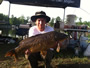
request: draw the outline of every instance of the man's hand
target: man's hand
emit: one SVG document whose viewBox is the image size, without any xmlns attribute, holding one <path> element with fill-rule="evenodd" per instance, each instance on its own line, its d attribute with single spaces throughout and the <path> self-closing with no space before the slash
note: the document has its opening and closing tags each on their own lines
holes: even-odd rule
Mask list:
<svg viewBox="0 0 90 68">
<path fill-rule="evenodd" d="M 25 54 L 30 54 L 30 50 L 28 48 L 25 52 Z"/>
<path fill-rule="evenodd" d="M 30 50 L 28 48 L 25 52 L 25 57 L 27 60 L 30 53 Z"/>
</svg>

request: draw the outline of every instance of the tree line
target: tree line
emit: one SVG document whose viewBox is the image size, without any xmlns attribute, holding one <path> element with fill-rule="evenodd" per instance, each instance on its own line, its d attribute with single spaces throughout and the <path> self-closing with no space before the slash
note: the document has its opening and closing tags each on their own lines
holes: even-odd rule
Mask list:
<svg viewBox="0 0 90 68">
<path fill-rule="evenodd" d="M 8 16 L 9 15 L 5 15 L 1 13 L 0 14 L 0 24 L 2 20 L 2 22 L 6 22 L 11 25 L 18 25 L 23 24 L 27 24 L 30 18 L 30 17 L 25 18 L 24 16 L 21 16 L 17 18 L 16 16 L 15 18 L 13 14 L 10 19 Z M 79 20 L 80 21 L 76 22 L 76 25 L 88 25 L 86 26 L 90 27 L 90 21 L 86 21 L 82 22 L 82 18 L 78 18 Z M 56 18 L 52 18 L 51 20 L 48 24 L 53 27 L 55 22 L 58 20 L 58 21 L 62 21 L 62 20 L 58 15 Z M 76 17 L 76 19 L 77 19 L 77 18 Z"/>
<path fill-rule="evenodd" d="M 26 20 L 24 16 L 20 16 L 19 18 L 13 16 L 15 15 L 12 15 L 10 19 L 8 16 L 9 15 L 5 15 L 0 13 L 0 23 L 3 23 L 13 25 L 17 25 L 24 24 L 28 23 L 29 17 L 26 18 Z"/>
<path fill-rule="evenodd" d="M 76 25 L 87 25 L 90 29 L 90 21 L 86 21 L 82 22 L 82 18 L 80 17 L 78 22 L 76 22 Z"/>
<path fill-rule="evenodd" d="M 90 29 L 90 21 L 82 21 L 82 20 L 81 16 L 80 18 L 76 17 L 75 21 L 78 19 L 78 21 L 74 23 L 76 23 L 77 26 L 84 25 L 88 26 Z M 49 23 L 50 26 L 53 26 L 56 21 L 62 21 L 62 19 L 58 16 L 59 17 L 54 18 L 53 17 Z M 66 21 L 65 22 L 66 24 Z"/>
</svg>

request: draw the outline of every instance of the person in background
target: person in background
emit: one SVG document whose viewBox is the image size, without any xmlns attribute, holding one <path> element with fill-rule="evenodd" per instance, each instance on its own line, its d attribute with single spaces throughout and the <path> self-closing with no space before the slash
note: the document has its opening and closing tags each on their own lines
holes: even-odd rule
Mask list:
<svg viewBox="0 0 90 68">
<path fill-rule="evenodd" d="M 58 32 L 60 32 L 60 21 L 56 21 L 56 23 L 54 25 L 54 30 Z"/>
<path fill-rule="evenodd" d="M 40 34 L 42 34 L 48 32 L 53 31 L 55 30 L 51 27 L 47 25 L 46 24 L 50 21 L 50 17 L 46 15 L 47 14 L 43 11 L 38 11 L 40 12 L 36 12 L 35 15 L 34 14 L 31 18 L 32 22 L 35 22 L 36 25 L 31 27 L 29 30 L 29 37 L 34 36 Z M 29 50 L 27 50 L 26 49 L 25 54 L 30 56 L 28 56 L 28 59 L 32 68 L 38 68 L 38 61 L 43 59 L 41 55 L 40 56 L 40 52 L 35 53 L 29 55 L 29 54 Z M 51 68 L 51 65 L 50 64 L 52 59 L 54 55 L 54 49 L 53 48 L 49 48 L 51 49 L 47 50 L 47 52 L 46 56 L 44 60 L 45 60 L 45 68 Z M 42 46 L 43 46 L 43 45 L 42 44 Z"/>
</svg>

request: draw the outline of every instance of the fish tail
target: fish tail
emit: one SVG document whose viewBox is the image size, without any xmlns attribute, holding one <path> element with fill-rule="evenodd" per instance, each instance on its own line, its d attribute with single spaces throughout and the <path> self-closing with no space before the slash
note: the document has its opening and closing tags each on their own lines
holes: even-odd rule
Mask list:
<svg viewBox="0 0 90 68">
<path fill-rule="evenodd" d="M 5 57 L 9 57 L 8 56 L 12 57 L 13 56 L 16 62 L 18 58 L 16 53 L 15 50 L 16 49 L 13 49 L 9 51 L 5 54 Z"/>
<path fill-rule="evenodd" d="M 15 54 L 15 50 L 14 49 L 9 51 L 5 54 L 5 57 L 9 56 L 13 56 Z"/>
</svg>

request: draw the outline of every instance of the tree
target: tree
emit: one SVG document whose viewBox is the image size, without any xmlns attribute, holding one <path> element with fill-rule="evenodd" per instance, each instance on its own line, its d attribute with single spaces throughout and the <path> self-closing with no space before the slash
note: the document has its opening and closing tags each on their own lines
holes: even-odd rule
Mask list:
<svg viewBox="0 0 90 68">
<path fill-rule="evenodd" d="M 58 15 L 56 18 L 56 21 L 61 21 L 61 19 Z"/>
<path fill-rule="evenodd" d="M 52 28 L 54 24 L 54 20 L 55 20 L 53 17 L 49 23 L 49 24 Z"/>
<path fill-rule="evenodd" d="M 30 17 L 29 16 L 25 19 L 28 21 L 29 21 Z"/>
<path fill-rule="evenodd" d="M 3 14 L 0 14 L 0 21 L 3 21 L 4 17 Z"/>
<path fill-rule="evenodd" d="M 90 26 L 90 22 L 84 21 L 83 24 L 88 26 L 89 28 Z"/>
<path fill-rule="evenodd" d="M 7 22 L 8 22 L 9 18 L 8 19 L 8 15 L 3 15 L 3 20 Z"/>
<path fill-rule="evenodd" d="M 24 16 L 19 17 L 19 18 L 13 16 L 15 15 L 12 15 L 9 22 L 10 22 L 11 25 L 16 25 L 25 24 L 29 21 L 26 19 L 26 21 Z"/>
<path fill-rule="evenodd" d="M 6 15 L 0 14 L 0 21 L 2 21 L 7 22 L 8 20 L 8 16 Z"/>
<path fill-rule="evenodd" d="M 82 23 L 82 18 L 80 17 L 78 22 L 76 22 L 76 26 L 77 25 L 81 26 L 79 25 L 85 25 L 89 27 L 90 27 L 90 22 L 85 21 L 83 22 Z"/>
<path fill-rule="evenodd" d="M 23 15 L 17 19 L 20 21 L 21 21 L 22 24 L 25 24 L 24 20 L 25 18 Z"/>
<path fill-rule="evenodd" d="M 82 18 L 80 16 L 79 21 L 80 22 L 76 22 L 76 25 L 82 25 L 83 23 L 82 22 Z"/>
</svg>

